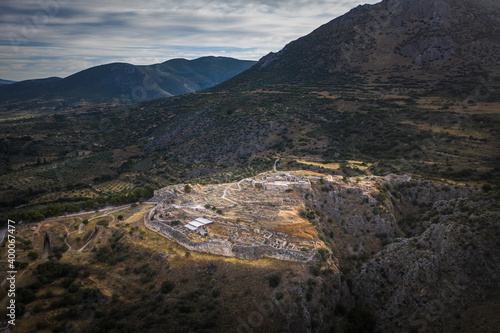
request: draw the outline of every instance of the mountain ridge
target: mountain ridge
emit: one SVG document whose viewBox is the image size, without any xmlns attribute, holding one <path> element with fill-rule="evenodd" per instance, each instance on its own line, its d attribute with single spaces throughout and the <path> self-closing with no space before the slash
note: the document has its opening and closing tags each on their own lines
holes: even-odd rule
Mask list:
<svg viewBox="0 0 500 333">
<path fill-rule="evenodd" d="M 113 63 L 92 67 L 64 78 L 53 78 L 28 80 L 0 87 L 0 100 L 4 102 L 12 100 L 16 101 L 26 99 L 41 98 L 46 101 L 52 98 L 69 100 L 69 104 L 80 103 L 84 101 L 88 103 L 131 103 L 188 93 L 208 88 L 224 81 L 230 78 L 253 65 L 255 61 L 241 60 L 224 57 L 214 57 L 210 56 L 192 60 L 180 59 L 172 59 L 159 64 L 144 66 L 138 66 L 126 63 Z"/>
<path fill-rule="evenodd" d="M 400 79 L 410 82 L 426 81 L 428 92 L 442 85 L 451 90 L 453 79 L 467 87 L 471 78 L 488 73 L 493 77 L 500 77 L 500 63 L 497 56 L 500 52 L 500 41 L 496 38 L 500 33 L 500 4 L 489 0 L 478 2 L 467 0 L 456 1 L 440 0 L 385 0 L 377 4 L 358 6 L 347 13 L 323 25 L 307 35 L 289 43 L 277 53 L 270 53 L 259 60 L 257 65 L 223 85 L 224 89 L 240 81 L 253 82 L 253 86 L 264 85 L 313 83 L 319 80 L 333 82 L 340 79 L 340 83 L 361 83 L 370 84 L 377 80 L 385 83 L 391 81 L 391 76 L 398 75 Z"/>
</svg>

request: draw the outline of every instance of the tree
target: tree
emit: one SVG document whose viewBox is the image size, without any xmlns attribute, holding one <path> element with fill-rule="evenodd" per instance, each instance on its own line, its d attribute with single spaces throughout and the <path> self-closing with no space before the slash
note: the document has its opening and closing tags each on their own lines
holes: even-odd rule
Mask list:
<svg viewBox="0 0 500 333">
<path fill-rule="evenodd" d="M 329 257 L 329 252 L 328 250 L 324 248 L 320 248 L 317 253 L 317 256 L 323 261 L 327 261 Z"/>
<path fill-rule="evenodd" d="M 489 193 L 492 189 L 492 186 L 489 184 L 485 184 L 482 186 L 482 190 L 487 193 L 488 191 Z"/>
<path fill-rule="evenodd" d="M 165 280 L 167 281 L 162 282 L 161 287 L 161 292 L 164 294 L 170 293 L 175 287 L 175 283 L 169 280 Z"/>
<path fill-rule="evenodd" d="M 30 260 L 36 260 L 38 257 L 39 256 L 37 252 L 31 251 L 33 252 L 29 252 L 28 255 L 27 255 Z"/>
<path fill-rule="evenodd" d="M 278 274 L 273 274 L 269 276 L 269 283 L 270 287 L 274 288 L 278 286 L 280 282 L 281 278 Z"/>
</svg>

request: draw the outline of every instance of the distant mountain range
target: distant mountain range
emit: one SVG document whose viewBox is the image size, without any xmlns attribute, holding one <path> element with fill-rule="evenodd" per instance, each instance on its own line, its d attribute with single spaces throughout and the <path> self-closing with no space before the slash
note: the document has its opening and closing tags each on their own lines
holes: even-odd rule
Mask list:
<svg viewBox="0 0 500 333">
<path fill-rule="evenodd" d="M 46 101 L 61 99 L 70 104 L 83 102 L 90 103 L 112 102 L 117 103 L 131 103 L 184 94 L 201 90 L 211 87 L 231 78 L 254 65 L 256 61 L 247 61 L 224 57 L 203 57 L 195 60 L 177 59 L 170 60 L 160 64 L 145 66 L 137 66 L 125 63 L 113 63 L 90 68 L 65 78 L 52 78 L 23 81 L 0 87 L 0 102 L 13 102 L 39 99 Z"/>
<path fill-rule="evenodd" d="M 4 85 L 11 84 L 15 83 L 17 81 L 6 80 L 0 79 L 0 85 Z"/>
</svg>

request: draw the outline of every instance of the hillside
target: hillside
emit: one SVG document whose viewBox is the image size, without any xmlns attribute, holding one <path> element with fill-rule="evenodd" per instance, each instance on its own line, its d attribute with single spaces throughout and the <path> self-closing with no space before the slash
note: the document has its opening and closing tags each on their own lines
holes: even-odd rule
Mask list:
<svg viewBox="0 0 500 333">
<path fill-rule="evenodd" d="M 280 171 L 257 175 L 254 180 L 269 180 L 263 187 L 249 185 L 247 181 L 204 186 L 193 183 L 190 191 L 186 191 L 186 183 L 165 188 L 163 207 L 151 205 L 128 205 L 105 211 L 84 213 L 17 227 L 18 292 L 19 314 L 30 313 L 17 320 L 16 329 L 23 333 L 31 328 L 59 331 L 70 328 L 84 331 L 96 327 L 131 332 L 138 329 L 152 332 L 183 331 L 225 332 L 250 326 L 254 332 L 284 331 L 291 332 L 374 332 L 377 327 L 384 331 L 404 329 L 448 332 L 469 331 L 494 332 L 499 319 L 495 311 L 500 289 L 497 276 L 500 272 L 498 211 L 485 211 L 498 204 L 498 196 L 465 186 L 453 187 L 411 180 L 409 176 L 361 177 L 350 179 L 306 171 L 290 173 Z M 230 247 L 237 257 L 260 255 L 251 251 L 252 243 L 267 242 L 271 251 L 300 244 L 304 258 L 298 261 L 268 259 L 245 260 L 206 253 L 216 251 L 215 246 Z M 163 232 L 166 227 L 187 233 L 191 244 L 202 244 L 204 238 L 210 239 L 211 247 L 200 251 L 188 250 Z M 216 221 L 207 228 L 208 235 L 187 230 L 183 225 L 195 216 L 207 216 Z M 279 179 L 290 175 L 309 178 L 309 187 L 285 186 Z M 145 222 L 152 211 L 157 227 L 152 228 Z M 42 238 L 50 234 L 50 251 L 42 245 Z M 227 199 L 237 201 L 238 205 L 227 206 Z M 8 247 L 0 247 L 0 255 L 6 255 Z M 2 282 L 6 274 L 4 267 L 0 274 Z M 219 242 L 225 238 L 231 243 Z"/>
<path fill-rule="evenodd" d="M 255 67 L 223 86 L 238 89 L 239 85 L 251 87 L 261 87 L 294 84 L 318 85 L 318 81 L 328 85 L 343 86 L 347 83 L 362 83 L 363 88 L 372 92 L 391 89 L 395 87 L 413 91 L 413 94 L 430 93 L 451 96 L 469 94 L 479 75 L 486 80 L 500 77 L 500 66 L 498 62 L 500 42 L 497 37 L 500 33 L 500 5 L 499 1 L 449 0 L 386 0 L 378 4 L 359 6 L 348 13 L 320 27 L 311 33 L 287 45 L 277 53 L 272 53 L 261 59 Z"/>
<path fill-rule="evenodd" d="M 21 327 L 60 331 L 93 327 L 95 331 L 189 331 L 386 332 L 496 332 L 500 323 L 497 311 L 500 295 L 499 226 L 500 178 L 500 96 L 498 86 L 498 1 L 388 0 L 372 6 L 361 6 L 259 61 L 257 65 L 221 84 L 196 93 L 126 105 L 95 104 L 71 107 L 52 115 L 0 121 L 0 214 L 17 221 L 33 222 L 19 228 L 19 265 L 26 266 L 19 281 L 30 316 L 19 321 Z M 200 217 L 212 219 L 208 235 L 179 229 Z M 49 260 L 43 257 L 42 233 L 49 232 L 54 242 Z M 279 250 L 300 248 L 301 256 L 285 256 Z M 311 186 L 287 186 L 307 179 Z M 178 72 L 186 63 L 182 60 L 174 60 Z M 162 199 L 146 203 L 154 194 Z M 286 177 L 301 174 L 299 181 Z"/>
<path fill-rule="evenodd" d="M 480 77 L 470 91 L 472 98 L 465 100 L 460 90 L 451 95 L 427 89 L 427 83 L 438 84 L 430 76 L 420 84 L 408 85 L 393 81 L 370 84 L 359 80 L 346 82 L 334 75 L 312 82 L 298 73 L 295 83 L 272 84 L 273 80 L 281 80 L 276 68 L 299 66 L 305 72 L 321 72 L 322 63 L 313 62 L 297 51 L 303 43 L 309 46 L 302 51 L 350 42 L 350 38 L 332 39 L 322 32 L 332 31 L 341 36 L 353 32 L 353 22 L 359 22 L 356 29 L 367 30 L 374 23 L 367 19 L 389 6 L 394 6 L 396 26 L 413 26 L 412 31 L 451 33 L 447 28 L 438 29 L 426 19 L 428 13 L 416 11 L 407 25 L 404 11 L 397 6 L 409 6 L 408 1 L 397 2 L 385 1 L 377 5 L 359 7 L 284 48 L 279 59 L 264 68 L 258 65 L 220 85 L 198 93 L 151 101 L 131 106 L 90 105 L 66 110 L 59 115 L 1 123 L 0 179 L 4 185 L 2 196 L 6 206 L 51 202 L 46 195 L 52 188 L 65 189 L 77 197 L 83 194 L 93 197 L 109 193 L 100 189 L 100 181 L 117 181 L 127 190 L 135 185 L 181 182 L 187 178 L 204 178 L 210 181 L 227 171 L 244 176 L 256 169 L 263 170 L 274 157 L 293 156 L 292 163 L 301 160 L 340 164 L 335 172 L 353 176 L 360 169 L 347 167 L 349 160 L 357 160 L 371 166 L 364 171 L 382 175 L 389 172 L 409 173 L 438 181 L 469 182 L 481 186 L 485 183 L 498 184 L 500 97 L 493 77 Z M 206 76 L 213 75 L 203 63 L 212 59 L 200 59 L 196 61 L 174 60 L 158 66 L 165 70 L 182 72 L 192 68 Z M 474 2 L 458 2 L 440 16 L 447 20 L 464 17 L 462 5 L 481 13 L 487 11 Z M 467 69 L 467 59 L 474 59 L 474 52 L 464 53 L 445 66 Z M 387 29 L 377 33 L 379 42 L 388 43 L 394 31 Z M 488 6 L 488 21 L 478 20 L 471 24 L 486 24 L 494 29 L 494 12 Z M 392 68 L 396 78 L 411 76 L 411 72 L 397 65 Z M 486 36 L 482 47 L 495 48 L 497 41 Z M 132 68 L 122 64 L 103 66 L 107 68 Z M 394 57 L 396 48 L 385 50 L 388 57 Z M 56 79 L 48 85 L 75 78 Z M 447 4 L 445 0 L 438 0 L 434 4 Z M 131 72 L 138 73 L 142 70 L 134 68 Z"/>
<path fill-rule="evenodd" d="M 195 60 L 177 59 L 170 60 L 160 64 L 145 66 L 138 66 L 122 63 L 108 64 L 91 68 L 62 79 L 54 78 L 24 81 L 0 87 L 0 102 L 2 107 L 7 110 L 23 107 L 28 100 L 33 104 L 49 105 L 57 109 L 77 104 L 94 103 L 132 103 L 194 92 L 208 88 L 227 80 L 252 66 L 256 62 L 220 57 L 204 57 Z M 30 104 L 31 109 L 35 108 Z"/>
</svg>

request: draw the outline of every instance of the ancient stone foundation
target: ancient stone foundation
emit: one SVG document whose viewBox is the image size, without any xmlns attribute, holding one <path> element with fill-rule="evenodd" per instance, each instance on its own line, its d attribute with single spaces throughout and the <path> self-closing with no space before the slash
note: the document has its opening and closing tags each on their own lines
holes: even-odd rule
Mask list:
<svg viewBox="0 0 500 333">
<path fill-rule="evenodd" d="M 311 260 L 314 256 L 314 254 L 293 250 L 283 249 L 279 249 L 269 246 L 248 246 L 234 245 L 226 241 L 207 240 L 197 243 L 192 242 L 186 235 L 165 224 L 160 221 L 153 220 L 157 208 L 153 208 L 144 216 L 144 223 L 147 228 L 163 236 L 172 241 L 176 242 L 189 250 L 203 252 L 230 257 L 235 257 L 248 260 L 255 259 L 259 259 L 264 257 L 290 261 L 298 261 L 302 262 Z"/>
</svg>

